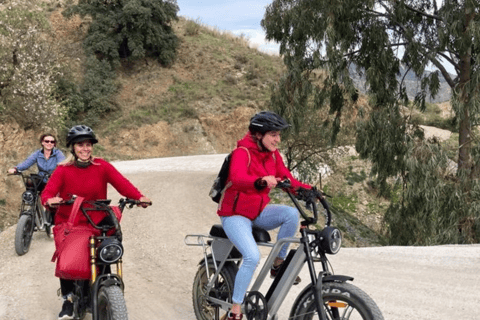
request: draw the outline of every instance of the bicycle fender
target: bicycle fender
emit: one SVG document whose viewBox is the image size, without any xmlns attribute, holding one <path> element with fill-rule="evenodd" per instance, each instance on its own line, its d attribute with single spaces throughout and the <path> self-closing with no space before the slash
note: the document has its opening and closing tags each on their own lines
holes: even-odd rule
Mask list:
<svg viewBox="0 0 480 320">
<path fill-rule="evenodd" d="M 316 288 L 318 290 L 320 290 L 322 288 L 322 284 L 324 283 L 331 282 L 340 282 L 353 281 L 354 279 L 353 277 L 341 275 L 328 275 L 322 277 L 322 281 L 317 281 Z M 311 283 L 307 288 L 313 285 Z"/>
<path fill-rule="evenodd" d="M 115 277 L 102 281 L 100 288 L 101 287 L 109 287 L 114 285 L 116 286 L 123 287 L 123 284 L 121 280 L 117 277 Z"/>
<path fill-rule="evenodd" d="M 122 279 L 118 276 L 114 274 L 110 274 L 106 275 L 100 275 L 92 286 L 92 289 L 91 289 L 93 293 L 97 294 L 101 287 L 107 287 L 115 285 L 120 287 L 120 288 L 124 289 L 124 284 Z"/>
<path fill-rule="evenodd" d="M 19 218 L 24 215 L 28 215 L 33 217 L 34 215 L 34 211 L 30 210 L 23 210 L 25 211 L 21 211 L 20 215 L 19 213 Z"/>
<path fill-rule="evenodd" d="M 327 275 L 329 276 L 322 277 L 322 282 L 340 282 L 353 281 L 354 279 L 354 278 L 350 276 L 338 275 Z"/>
<path fill-rule="evenodd" d="M 322 282 L 318 281 L 316 287 L 318 291 L 319 289 L 320 287 L 321 289 L 321 284 L 327 282 L 341 282 L 352 281 L 355 279 L 354 278 L 350 276 L 336 275 L 330 275 L 322 277 Z M 300 299 L 306 291 L 308 291 L 313 287 L 313 283 L 309 283 L 300 293 L 297 297 L 296 300 Z M 296 301 L 295 300 L 294 305 L 298 302 Z"/>
</svg>

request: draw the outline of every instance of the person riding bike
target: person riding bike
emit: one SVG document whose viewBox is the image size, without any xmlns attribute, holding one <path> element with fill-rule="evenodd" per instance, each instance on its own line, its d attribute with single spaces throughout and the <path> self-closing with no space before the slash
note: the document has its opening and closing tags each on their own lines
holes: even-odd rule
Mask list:
<svg viewBox="0 0 480 320">
<path fill-rule="evenodd" d="M 92 155 L 93 145 L 98 142 L 94 132 L 90 127 L 83 125 L 76 125 L 69 130 L 66 140 L 67 146 L 71 148 L 71 153 L 66 160 L 59 165 L 50 178 L 41 196 L 42 204 L 52 206 L 70 198 L 74 195 L 84 197 L 86 201 L 101 199 L 107 199 L 107 184 L 111 184 L 120 194 L 126 197 L 144 202 L 151 202 L 139 190 L 112 165 L 108 162 Z M 61 293 L 64 300 L 58 319 L 73 319 L 73 304 L 69 299 L 74 289 L 74 280 L 60 278 Z M 55 217 L 55 225 L 59 226 L 67 222 L 70 214 L 71 206 L 60 206 Z M 84 215 L 79 215 L 78 223 L 92 228 L 92 235 L 94 230 Z M 95 219 L 95 212 L 91 212 L 91 218 Z M 66 248 L 72 250 L 76 248 Z M 56 236 L 54 229 L 54 237 Z M 88 281 L 84 282 L 88 285 Z"/>
<path fill-rule="evenodd" d="M 47 182 L 48 178 L 52 173 L 60 162 L 62 162 L 65 158 L 64 154 L 60 150 L 56 148 L 56 136 L 50 133 L 45 133 L 41 135 L 39 140 L 42 148 L 37 150 L 30 155 L 26 160 L 19 164 L 15 167 L 9 169 L 7 173 L 14 174 L 18 171 L 22 171 L 26 170 L 32 166 L 32 165 L 37 164 L 38 174 L 43 177 L 43 180 L 39 187 L 39 191 L 43 190 Z"/>
<path fill-rule="evenodd" d="M 232 300 L 233 304 L 228 315 L 228 320 L 241 320 L 243 316 L 241 310 L 244 297 L 260 258 L 260 253 L 252 234 L 252 226 L 270 230 L 281 227 L 276 240 L 294 236 L 297 229 L 299 213 L 297 209 L 286 205 L 266 205 L 270 202 L 269 191 L 276 186 L 279 181 L 289 179 L 294 189 L 302 188 L 309 189 L 313 187 L 295 179 L 285 165 L 277 147 L 281 140 L 280 135 L 281 131 L 291 126 L 280 116 L 270 111 L 263 111 L 256 114 L 250 119 L 249 130 L 243 138 L 237 142 L 237 147 L 232 154 L 229 175 L 224 193 L 220 201 L 217 213 L 221 218 L 223 227 L 227 236 L 243 256 L 243 262 L 236 275 Z M 287 254 L 288 244 L 285 244 L 282 248 L 271 269 L 271 276 L 275 277 Z M 298 277 L 296 283 L 301 282 Z"/>
</svg>

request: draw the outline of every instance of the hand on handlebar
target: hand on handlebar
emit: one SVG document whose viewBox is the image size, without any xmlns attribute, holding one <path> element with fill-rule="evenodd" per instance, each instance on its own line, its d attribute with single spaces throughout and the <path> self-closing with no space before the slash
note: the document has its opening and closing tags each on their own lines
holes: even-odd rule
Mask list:
<svg viewBox="0 0 480 320">
<path fill-rule="evenodd" d="M 142 206 L 140 207 L 146 208 L 151 205 L 152 205 L 152 201 L 148 198 L 146 197 L 142 197 L 139 199 L 140 203 L 139 202 L 137 206 Z"/>
<path fill-rule="evenodd" d="M 276 187 L 279 181 L 281 181 L 281 179 L 272 175 L 268 176 L 265 176 L 260 180 L 264 181 L 264 182 L 268 188 L 272 189 Z"/>
<path fill-rule="evenodd" d="M 53 207 L 53 208 L 57 207 L 64 201 L 63 198 L 59 197 L 55 197 L 48 199 L 46 203 L 49 207 Z"/>
</svg>

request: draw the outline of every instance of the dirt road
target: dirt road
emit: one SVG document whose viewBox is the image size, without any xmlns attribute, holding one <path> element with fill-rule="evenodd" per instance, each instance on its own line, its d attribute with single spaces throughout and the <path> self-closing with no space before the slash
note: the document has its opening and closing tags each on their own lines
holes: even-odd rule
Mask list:
<svg viewBox="0 0 480 320">
<path fill-rule="evenodd" d="M 211 225 L 219 221 L 215 213 L 216 206 L 207 195 L 213 178 L 223 159 L 223 155 L 214 155 L 124 162 L 114 164 L 141 190 L 153 200 L 154 205 L 147 209 L 136 208 L 125 211 L 123 223 L 125 249 L 124 268 L 126 287 L 125 294 L 130 320 L 195 320 L 191 300 L 191 285 L 201 253 L 199 248 L 185 246 L 183 241 L 186 234 L 195 233 L 207 233 Z M 330 259 L 336 273 L 354 276 L 353 283 L 368 293 L 377 302 L 386 320 L 479 319 L 480 292 L 480 245 L 467 246 L 406 247 L 346 248 Z M 15 230 L 13 226 L 0 234 L 0 320 L 55 320 L 61 307 L 61 301 L 56 293 L 59 286 L 58 279 L 54 277 L 54 264 L 49 261 L 54 250 L 53 241 L 44 234 L 36 233 L 29 253 L 19 258 L 14 252 L 13 239 Z M 306 280 L 290 293 L 278 319 L 286 319 L 295 295 L 306 283 L 308 276 L 303 269 L 301 277 Z M 118 194 L 113 191 L 109 194 L 112 199 L 119 199 Z"/>
</svg>

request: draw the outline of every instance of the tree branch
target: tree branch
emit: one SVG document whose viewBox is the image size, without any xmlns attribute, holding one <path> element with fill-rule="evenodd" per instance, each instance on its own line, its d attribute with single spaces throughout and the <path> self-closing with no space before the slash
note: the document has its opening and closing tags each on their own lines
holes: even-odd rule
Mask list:
<svg viewBox="0 0 480 320">
<path fill-rule="evenodd" d="M 406 9 L 407 8 L 409 10 L 419 14 L 426 17 L 434 19 L 440 21 L 444 22 L 442 18 L 440 16 L 432 15 L 422 11 L 416 9 L 408 5 L 407 5 L 403 2 L 402 2 Z M 397 3 L 400 1 L 396 0 Z"/>
<path fill-rule="evenodd" d="M 454 81 L 450 76 L 450 75 L 442 64 L 436 59 L 435 59 L 431 58 L 433 59 L 429 59 L 439 70 L 440 71 L 447 82 L 452 89 L 455 87 L 455 83 Z M 455 63 L 454 66 L 456 67 Z"/>
</svg>

